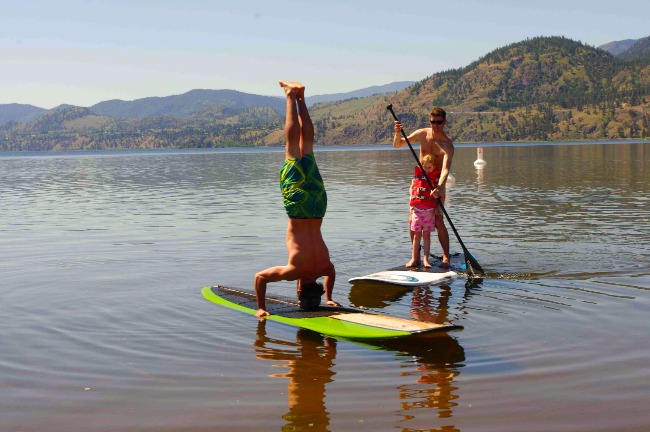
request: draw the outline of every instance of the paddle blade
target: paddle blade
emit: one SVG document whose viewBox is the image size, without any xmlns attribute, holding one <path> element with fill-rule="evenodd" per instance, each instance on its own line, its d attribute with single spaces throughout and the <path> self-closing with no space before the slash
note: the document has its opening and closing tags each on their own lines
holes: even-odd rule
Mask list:
<svg viewBox="0 0 650 432">
<path fill-rule="evenodd" d="M 465 261 L 467 272 L 476 277 L 481 277 L 485 276 L 485 273 L 480 265 L 473 255 L 469 253 L 466 249 L 464 252 Z"/>
</svg>

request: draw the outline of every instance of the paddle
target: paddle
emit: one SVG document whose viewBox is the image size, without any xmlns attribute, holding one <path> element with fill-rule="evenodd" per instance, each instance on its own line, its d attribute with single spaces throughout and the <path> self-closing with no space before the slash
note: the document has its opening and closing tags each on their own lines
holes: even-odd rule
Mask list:
<svg viewBox="0 0 650 432">
<path fill-rule="evenodd" d="M 481 277 L 485 275 L 484 271 L 478 262 L 465 246 L 447 212 L 440 198 L 436 198 L 438 203 L 449 223 L 456 237 L 462 248 L 464 254 L 467 270 L 474 276 Z M 435 189 L 431 181 L 425 171 L 403 128 L 401 130 L 402 135 L 405 139 L 412 154 L 424 174 L 426 180 L 430 186 L 431 190 Z M 392 104 L 388 104 L 387 110 L 390 111 L 393 117 L 397 121 L 399 121 L 393 109 Z"/>
</svg>

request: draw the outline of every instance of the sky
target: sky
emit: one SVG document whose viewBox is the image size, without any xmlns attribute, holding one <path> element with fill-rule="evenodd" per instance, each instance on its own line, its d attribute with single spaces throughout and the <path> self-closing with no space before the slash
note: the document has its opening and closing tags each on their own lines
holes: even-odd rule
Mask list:
<svg viewBox="0 0 650 432">
<path fill-rule="evenodd" d="M 591 46 L 627 39 L 638 39 L 650 35 L 650 0 L 547 0 L 543 1 L 511 0 L 386 1 L 382 0 L 276 0 L 272 1 L 126 0 L 0 0 L 0 104 L 17 103 L 47 108 L 68 104 L 87 107 L 111 99 L 132 100 L 147 97 L 181 94 L 193 89 L 231 89 L 253 94 L 283 96 L 277 80 L 302 81 L 308 95 L 341 93 L 397 81 L 419 81 L 437 72 L 462 67 L 502 46 L 539 36 L 563 36 Z"/>
</svg>

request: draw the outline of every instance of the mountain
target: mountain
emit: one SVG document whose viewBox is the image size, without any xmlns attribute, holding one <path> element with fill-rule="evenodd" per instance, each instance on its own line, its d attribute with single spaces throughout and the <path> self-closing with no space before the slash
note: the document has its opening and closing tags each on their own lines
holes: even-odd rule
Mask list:
<svg viewBox="0 0 650 432">
<path fill-rule="evenodd" d="M 637 39 L 627 39 L 625 40 L 617 41 L 613 41 L 600 46 L 598 48 L 603 50 L 615 56 L 617 56 L 627 50 L 637 42 Z"/>
<path fill-rule="evenodd" d="M 618 63 L 614 57 L 602 51 L 562 37 L 540 37 L 509 45 L 492 52 L 463 69 L 434 75 L 422 82 L 416 93 L 428 88 L 434 96 L 433 103 L 439 105 L 459 105 L 464 108 L 479 111 L 494 109 L 506 109 L 533 103 L 553 101 L 563 104 L 572 103 L 566 99 L 584 99 L 591 95 L 596 95 L 605 90 L 606 83 L 612 80 L 617 70 Z"/>
<path fill-rule="evenodd" d="M 641 61 L 645 60 L 650 62 L 650 36 L 637 40 L 631 47 L 621 53 L 617 56 L 620 58 L 627 61 L 635 61 L 633 60 Z"/>
<path fill-rule="evenodd" d="M 309 107 L 317 103 L 326 102 L 333 102 L 356 98 L 362 98 L 380 94 L 390 93 L 402 90 L 415 83 L 415 81 L 403 81 L 399 82 L 395 82 L 379 86 L 373 86 L 350 92 L 344 93 L 329 94 L 323 95 L 310 96 L 305 99 Z"/>
<path fill-rule="evenodd" d="M 101 102 L 90 107 L 91 111 L 99 115 L 118 118 L 131 118 L 140 119 L 155 116 L 169 116 L 177 118 L 185 118 L 197 111 L 216 106 L 220 106 L 232 113 L 236 113 L 244 109 L 252 107 L 265 107 L 270 108 L 279 113 L 283 113 L 285 106 L 284 98 L 254 95 L 231 90 L 208 90 L 196 89 L 180 95 L 161 97 L 151 97 L 139 99 L 132 101 L 113 100 Z"/>
<path fill-rule="evenodd" d="M 538 37 L 499 48 L 463 68 L 437 73 L 391 96 L 374 97 L 316 107 L 311 117 L 318 119 L 322 134 L 320 142 L 324 144 L 390 142 L 392 138 L 391 120 L 385 109 L 389 102 L 393 104 L 407 130 L 427 125 L 429 112 L 433 106 L 443 106 L 450 114 L 448 125 L 453 138 L 458 141 L 493 141 L 647 137 L 650 133 L 650 116 L 648 112 L 650 97 L 650 67 L 646 64 L 629 64 L 606 52 L 563 37 Z"/>
<path fill-rule="evenodd" d="M 321 145 L 344 145 L 386 143 L 393 141 L 392 120 L 385 108 L 391 102 L 407 131 L 427 126 L 429 111 L 436 105 L 444 107 L 448 113 L 447 131 L 456 142 L 487 142 L 506 141 L 650 138 L 650 62 L 640 57 L 627 61 L 602 50 L 562 37 L 537 37 L 502 47 L 491 52 L 465 67 L 436 73 L 399 91 L 313 104 L 310 110 L 316 131 L 316 142 Z M 284 99 L 217 90 L 196 90 L 183 95 L 132 101 L 108 101 L 89 108 L 62 106 L 29 123 L 0 123 L 0 150 L 106 149 L 121 148 L 192 148 L 238 146 L 270 146 L 283 144 Z"/>
<path fill-rule="evenodd" d="M 163 97 L 149 97 L 131 101 L 115 100 L 104 101 L 90 107 L 91 112 L 99 116 L 126 119 L 143 119 L 149 117 L 169 116 L 180 119 L 188 118 L 195 113 L 205 111 L 220 112 L 220 118 L 224 118 L 254 107 L 261 108 L 269 108 L 279 115 L 284 115 L 285 102 L 283 97 L 272 97 L 244 93 L 233 90 L 209 90 L 195 89 L 183 94 Z M 410 80 L 365 88 L 351 92 L 313 96 L 306 99 L 309 105 L 321 102 L 365 97 L 376 94 L 399 91 L 414 83 Z M 27 123 L 50 111 L 30 105 L 6 104 L 0 106 L 0 123 L 12 121 L 23 123 Z M 63 105 L 54 109 L 67 106 Z"/>
<path fill-rule="evenodd" d="M 617 57 L 626 61 L 650 61 L 650 36 L 639 39 L 630 39 L 611 42 L 600 46 L 599 48 L 604 50 Z"/>
<path fill-rule="evenodd" d="M 47 111 L 46 109 L 41 108 L 31 105 L 11 103 L 13 104 L 0 104 L 0 123 L 5 122 L 14 122 L 25 123 L 34 120 Z"/>
<path fill-rule="evenodd" d="M 62 105 L 55 108 L 42 115 L 33 122 L 29 124 L 29 130 L 37 132 L 42 132 L 46 133 L 55 130 L 60 130 L 65 128 L 65 123 L 85 117 L 93 115 L 93 113 L 87 108 L 68 105 Z"/>
</svg>

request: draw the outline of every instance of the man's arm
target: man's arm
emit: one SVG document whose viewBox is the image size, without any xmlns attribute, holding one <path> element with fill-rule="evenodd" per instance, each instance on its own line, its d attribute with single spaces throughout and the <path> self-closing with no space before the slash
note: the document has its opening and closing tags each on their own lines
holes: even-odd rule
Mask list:
<svg viewBox="0 0 650 432">
<path fill-rule="evenodd" d="M 445 151 L 445 154 L 443 158 L 441 173 L 437 186 L 444 187 L 449 174 L 454 154 L 454 149 L 452 144 L 449 149 Z"/>
<path fill-rule="evenodd" d="M 403 137 L 401 132 L 403 127 L 399 121 L 394 121 L 394 128 L 395 132 L 393 142 L 393 148 L 399 148 L 407 145 L 407 141 Z M 410 143 L 420 142 L 421 130 L 417 130 L 407 137 Z"/>
<path fill-rule="evenodd" d="M 333 288 L 335 283 L 335 269 L 333 265 L 332 265 L 330 270 L 325 274 L 323 279 L 324 283 L 326 304 L 329 306 L 340 306 L 340 304 L 332 299 Z"/>
<path fill-rule="evenodd" d="M 453 143 L 449 140 L 449 145 L 447 149 L 443 149 L 444 153 L 441 172 L 438 183 L 432 193 L 434 197 L 438 198 L 444 190 L 445 185 L 450 171 L 452 160 L 454 155 L 454 151 Z"/>
<path fill-rule="evenodd" d="M 256 273 L 254 282 L 258 311 L 255 315 L 259 318 L 270 314 L 266 311 L 265 295 L 266 297 L 266 288 L 268 283 L 275 282 L 282 280 L 295 280 L 295 278 L 291 279 L 294 275 L 295 267 L 286 265 L 288 266 L 275 266 Z"/>
<path fill-rule="evenodd" d="M 443 158 L 443 164 L 440 176 L 437 185 L 434 185 L 437 189 L 442 190 L 444 187 L 446 181 L 449 174 L 448 157 L 446 154 Z"/>
</svg>

